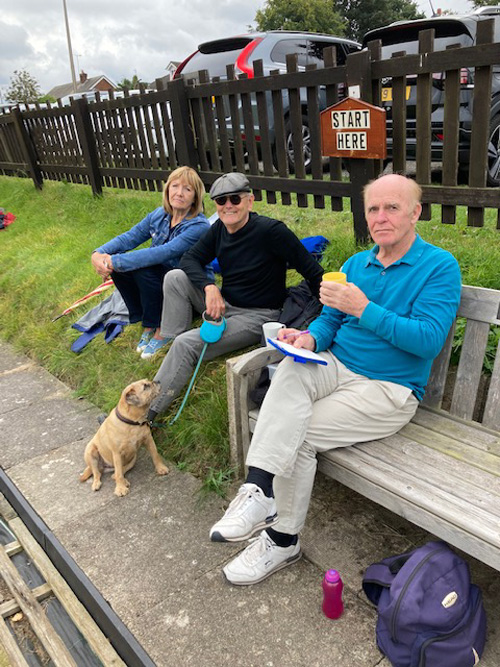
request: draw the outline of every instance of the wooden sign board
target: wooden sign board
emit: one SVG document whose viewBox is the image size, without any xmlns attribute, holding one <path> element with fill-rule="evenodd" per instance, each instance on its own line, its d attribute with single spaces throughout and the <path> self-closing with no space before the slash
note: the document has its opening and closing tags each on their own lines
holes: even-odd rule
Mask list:
<svg viewBox="0 0 500 667">
<path fill-rule="evenodd" d="M 387 155 L 386 134 L 386 110 L 375 106 L 358 99 L 348 98 L 326 109 L 320 113 L 320 118 L 322 149 L 322 156 L 349 158 L 384 159 Z"/>
</svg>

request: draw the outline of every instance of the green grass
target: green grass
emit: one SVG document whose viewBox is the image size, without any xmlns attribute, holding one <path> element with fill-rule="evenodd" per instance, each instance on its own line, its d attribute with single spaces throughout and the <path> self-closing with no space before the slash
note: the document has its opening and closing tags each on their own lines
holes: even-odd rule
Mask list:
<svg viewBox="0 0 500 667">
<path fill-rule="evenodd" d="M 89 187 L 61 182 L 45 182 L 42 192 L 37 191 L 29 179 L 0 177 L 0 205 L 17 216 L 15 223 L 0 233 L 0 336 L 37 361 L 71 387 L 77 396 L 85 397 L 107 412 L 115 405 L 124 385 L 142 377 L 153 377 L 163 358 L 143 361 L 134 350 L 141 333 L 139 325 L 130 326 L 109 346 L 100 335 L 78 355 L 70 351 L 70 345 L 79 335 L 71 326 L 96 300 L 53 323 L 52 319 L 74 301 L 98 285 L 99 281 L 90 264 L 90 254 L 94 248 L 130 227 L 161 202 L 161 193 L 107 189 L 101 198 L 93 198 Z M 204 480 L 206 489 L 223 493 L 231 474 L 229 455 L 224 358 L 203 364 L 185 409 L 176 424 L 155 432 L 155 439 L 164 456 L 182 469 L 191 471 Z M 500 289 L 500 233 L 495 229 L 496 211 L 488 210 L 485 229 L 466 228 L 466 209 L 459 209 L 456 226 L 444 226 L 439 221 L 439 208 L 435 207 L 433 221 L 419 223 L 419 231 L 424 238 L 452 251 L 460 263 L 464 283 Z M 335 270 L 356 250 L 348 204 L 341 213 L 255 202 L 257 212 L 283 220 L 299 237 L 321 233 L 331 241 L 323 261 L 326 269 Z M 173 416 L 181 401 L 179 396 L 165 420 Z M 214 210 L 214 204 L 207 197 L 206 212 L 209 216 Z M 291 272 L 290 284 L 300 279 Z"/>
</svg>

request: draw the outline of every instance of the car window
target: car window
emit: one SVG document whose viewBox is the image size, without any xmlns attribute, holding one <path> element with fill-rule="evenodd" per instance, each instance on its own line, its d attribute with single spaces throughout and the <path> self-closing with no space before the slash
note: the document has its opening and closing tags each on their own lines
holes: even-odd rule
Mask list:
<svg viewBox="0 0 500 667">
<path fill-rule="evenodd" d="M 200 45 L 199 49 L 186 64 L 182 71 L 182 76 L 202 70 L 208 69 L 211 77 L 219 76 L 226 78 L 226 66 L 230 64 L 234 64 L 240 53 L 252 40 L 252 37 L 227 40 L 218 40 Z"/>
<path fill-rule="evenodd" d="M 342 48 L 337 44 L 330 42 L 318 40 L 309 40 L 308 59 L 308 64 L 316 64 L 318 68 L 324 67 L 324 57 L 323 53 L 324 49 L 332 46 L 335 48 L 337 60 L 337 65 L 341 66 L 345 64 L 345 54 Z"/>
<path fill-rule="evenodd" d="M 286 58 L 287 54 L 298 54 L 298 65 L 304 67 L 308 64 L 308 46 L 306 38 L 302 40 L 298 39 L 282 39 L 273 48 L 271 52 L 271 59 L 278 64 L 286 64 Z"/>
<path fill-rule="evenodd" d="M 396 26 L 374 32 L 372 39 L 382 39 L 382 59 L 390 58 L 394 53 L 403 52 L 414 54 L 418 54 L 418 46 L 419 32 L 428 29 L 435 29 L 434 51 L 441 51 L 452 45 L 467 46 L 472 46 L 474 41 L 466 25 L 459 21 L 439 21 L 408 25 Z M 368 35 L 364 41 L 366 45 Z"/>
</svg>

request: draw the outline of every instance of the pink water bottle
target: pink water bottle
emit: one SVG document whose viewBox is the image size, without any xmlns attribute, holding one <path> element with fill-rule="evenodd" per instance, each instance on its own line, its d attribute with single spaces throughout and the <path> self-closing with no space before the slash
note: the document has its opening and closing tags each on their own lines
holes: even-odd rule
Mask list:
<svg viewBox="0 0 500 667">
<path fill-rule="evenodd" d="M 324 595 L 322 609 L 325 615 L 326 616 L 331 619 L 337 619 L 342 615 L 344 607 L 342 599 L 343 583 L 338 572 L 336 570 L 330 569 L 325 574 L 322 584 Z"/>
</svg>

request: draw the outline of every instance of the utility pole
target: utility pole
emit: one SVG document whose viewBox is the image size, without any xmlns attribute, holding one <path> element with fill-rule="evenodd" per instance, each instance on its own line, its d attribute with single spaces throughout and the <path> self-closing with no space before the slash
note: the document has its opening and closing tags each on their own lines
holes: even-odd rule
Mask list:
<svg viewBox="0 0 500 667">
<path fill-rule="evenodd" d="M 65 21 L 67 38 L 70 64 L 72 77 L 73 91 L 75 93 L 77 92 L 77 88 L 75 72 L 72 50 L 70 33 L 68 17 L 66 4 L 66 0 L 63 0 L 63 4 Z"/>
</svg>

